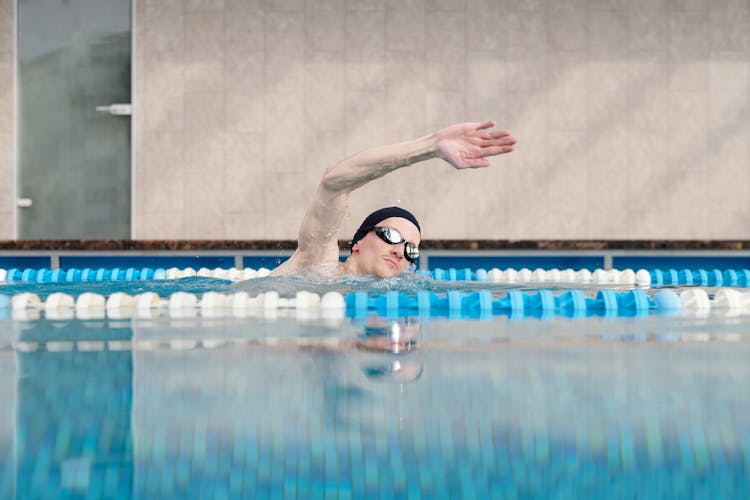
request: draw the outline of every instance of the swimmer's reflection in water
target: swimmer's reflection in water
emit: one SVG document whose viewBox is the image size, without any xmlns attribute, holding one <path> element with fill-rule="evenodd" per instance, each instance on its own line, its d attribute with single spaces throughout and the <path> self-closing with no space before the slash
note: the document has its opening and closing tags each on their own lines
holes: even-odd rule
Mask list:
<svg viewBox="0 0 750 500">
<path fill-rule="evenodd" d="M 373 360 L 362 367 L 363 372 L 370 380 L 377 380 L 399 382 L 407 382 L 419 379 L 423 371 L 422 361 L 412 355 L 418 347 L 421 334 L 421 326 L 419 322 L 411 318 L 401 318 L 395 319 L 376 316 L 368 317 L 362 333 L 355 342 L 354 346 L 359 349 L 374 352 L 383 353 L 383 358 L 379 360 Z"/>
</svg>

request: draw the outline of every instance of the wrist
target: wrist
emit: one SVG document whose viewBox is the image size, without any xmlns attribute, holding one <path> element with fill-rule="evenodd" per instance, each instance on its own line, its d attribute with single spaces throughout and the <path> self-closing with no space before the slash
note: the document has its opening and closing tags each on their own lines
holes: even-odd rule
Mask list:
<svg viewBox="0 0 750 500">
<path fill-rule="evenodd" d="M 416 140 L 415 154 L 411 162 L 422 161 L 439 157 L 438 138 L 436 133 L 431 133 Z"/>
</svg>

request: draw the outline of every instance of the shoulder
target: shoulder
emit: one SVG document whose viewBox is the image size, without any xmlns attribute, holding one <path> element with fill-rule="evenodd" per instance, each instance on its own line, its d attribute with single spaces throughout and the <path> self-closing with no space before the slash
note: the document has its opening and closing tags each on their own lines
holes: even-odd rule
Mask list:
<svg viewBox="0 0 750 500">
<path fill-rule="evenodd" d="M 338 242 L 335 240 L 326 245 L 324 249 L 297 248 L 292 256 L 273 270 L 271 275 L 276 276 L 288 276 L 297 275 L 310 270 L 319 270 L 327 275 L 334 274 L 341 274 L 341 267 L 339 261 L 339 255 Z"/>
</svg>

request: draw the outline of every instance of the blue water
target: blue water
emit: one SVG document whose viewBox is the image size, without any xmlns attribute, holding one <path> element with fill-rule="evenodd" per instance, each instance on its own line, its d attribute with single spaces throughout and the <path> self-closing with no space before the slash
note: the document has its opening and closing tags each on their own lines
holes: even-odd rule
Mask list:
<svg viewBox="0 0 750 500">
<path fill-rule="evenodd" d="M 398 319 L 398 332 L 415 340 L 414 349 L 397 355 L 377 342 L 394 324 L 388 319 L 309 319 L 282 312 L 275 318 L 180 318 L 0 321 L 0 498 L 321 497 L 352 498 L 461 497 L 488 498 L 551 497 L 741 498 L 750 496 L 750 392 L 746 391 L 750 375 L 750 317 L 738 316 L 552 319 L 516 321 L 500 315 L 481 321 Z M 232 292 L 245 285 L 205 279 L 186 279 L 178 285 L 196 293 L 223 287 Z M 122 284 L 126 287 L 144 286 L 165 296 L 175 282 Z M 296 283 L 260 280 L 251 285 L 258 291 L 269 284 L 294 287 Z M 380 287 L 410 287 L 411 283 L 384 283 Z"/>
</svg>

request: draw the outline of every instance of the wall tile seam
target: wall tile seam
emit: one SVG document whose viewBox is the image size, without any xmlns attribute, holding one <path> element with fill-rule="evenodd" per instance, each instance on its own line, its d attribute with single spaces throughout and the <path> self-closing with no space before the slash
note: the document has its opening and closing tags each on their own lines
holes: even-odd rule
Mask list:
<svg viewBox="0 0 750 500">
<path fill-rule="evenodd" d="M 712 116 L 711 81 L 710 63 L 711 59 L 711 45 L 713 38 L 712 33 L 713 35 L 712 23 L 710 19 L 710 12 L 709 15 L 709 19 L 707 23 L 707 55 L 709 67 L 708 66 L 707 84 L 706 107 L 707 118 Z M 709 191 L 707 185 L 707 179 L 703 186 L 704 190 L 703 194 L 704 204 L 707 200 Z M 713 175 L 710 169 L 711 163 L 710 157 L 709 157 L 706 165 L 709 169 L 706 177 L 709 178 Z M 709 127 L 711 126 L 710 119 L 705 121 Z M 746 208 L 750 206 L 750 199 L 746 204 Z M 712 135 L 710 130 L 708 136 Z M 707 226 L 704 231 L 707 232 Z"/>
<path fill-rule="evenodd" d="M 139 67 L 139 62 L 143 57 L 143 47 L 140 42 L 143 29 L 142 25 L 144 17 L 142 0 L 133 0 L 132 17 L 132 22 L 135 27 L 131 34 L 132 53 L 131 68 L 133 75 L 131 79 L 132 84 L 131 93 L 131 102 L 133 109 L 133 113 L 131 117 L 131 226 L 131 239 L 137 239 L 142 231 L 140 220 L 146 220 L 142 213 L 143 197 L 143 191 L 140 187 L 142 175 L 143 153 L 139 146 L 139 136 L 143 125 L 142 118 L 139 108 L 138 103 L 142 94 L 142 72 Z"/>
<path fill-rule="evenodd" d="M 302 27 L 303 31 L 302 35 L 303 51 L 303 65 L 301 78 L 302 80 L 302 121 L 301 125 L 302 131 L 301 135 L 302 151 L 302 161 L 305 162 L 305 151 L 309 150 L 308 142 L 311 135 L 308 130 L 307 119 L 308 99 L 312 97 L 308 92 L 308 66 L 311 52 L 309 44 L 307 43 L 308 23 L 310 16 L 308 12 L 308 2 L 303 2 L 302 15 Z M 343 34 L 343 40 L 341 49 L 343 55 L 346 46 L 345 39 L 346 34 Z M 265 208 L 266 204 L 265 195 L 265 190 L 262 191 L 263 198 L 264 214 L 266 213 Z M 343 29 L 346 30 L 346 13 L 344 13 L 344 22 Z M 264 224 L 266 219 L 264 216 Z"/>
<path fill-rule="evenodd" d="M 136 154 L 141 160 L 136 166 L 141 170 L 135 178 L 136 197 L 142 202 L 133 211 L 134 218 L 132 226 L 135 230 L 134 237 L 139 239 L 149 230 L 147 221 L 149 217 L 146 208 L 146 188 L 149 172 L 146 168 L 147 163 L 144 159 L 148 157 L 145 146 L 145 138 L 146 130 L 145 113 L 140 113 L 137 107 L 134 111 L 134 116 L 138 125 L 133 136 Z M 146 26 L 147 20 L 145 0 L 136 0 L 141 28 L 134 33 L 136 49 L 136 60 L 132 62 L 137 76 L 133 91 L 133 96 L 139 96 L 138 101 L 142 103 L 146 95 L 144 54 L 146 43 Z"/>
<path fill-rule="evenodd" d="M 220 187 L 219 193 L 221 198 L 226 189 L 227 141 L 228 134 L 226 122 L 227 109 L 226 98 L 227 64 L 227 60 L 226 56 L 227 48 L 225 43 L 227 30 L 226 15 L 226 5 L 223 5 L 221 11 L 221 28 L 222 32 L 220 36 L 221 65 L 222 81 L 221 101 L 220 126 L 221 139 L 222 143 L 221 148 L 222 155 L 221 160 L 221 165 L 218 170 Z M 221 225 L 221 233 L 222 237 L 226 237 L 226 227 L 225 204 L 220 203 Z"/>
<path fill-rule="evenodd" d="M 667 114 L 666 121 L 669 130 L 669 124 L 673 123 L 673 113 L 671 104 L 671 98 L 674 97 L 674 93 L 672 81 L 673 73 L 676 69 L 675 60 L 676 56 L 672 47 L 672 34 L 673 24 L 668 18 L 667 27 L 667 72 L 669 76 L 668 87 L 666 113 Z M 709 18 L 706 22 L 705 43 L 706 52 L 705 57 L 706 69 L 705 74 L 706 112 L 706 118 L 711 116 L 711 77 L 710 68 L 711 54 L 712 24 Z M 703 203 L 707 201 L 708 193 L 707 182 L 701 187 Z M 666 163 L 671 165 L 671 159 L 668 151 Z M 709 135 L 711 134 L 710 123 L 707 118 L 704 123 L 708 123 L 709 129 Z M 707 229 L 705 226 L 698 234 L 705 233 Z M 670 201 L 670 207 L 674 207 L 676 201 Z M 668 16 L 670 19 L 675 11 L 670 11 Z M 709 158 L 708 167 L 711 163 Z M 706 174 L 710 177 L 711 173 Z"/>
<path fill-rule="evenodd" d="M 544 17 L 544 39 L 542 45 L 542 52 L 544 59 L 544 92 L 542 92 L 544 103 L 544 121 L 544 133 L 545 137 L 544 144 L 544 165 L 547 170 L 550 165 L 550 135 L 552 131 L 550 127 L 550 84 L 551 80 L 550 75 L 550 53 L 553 52 L 550 47 L 549 34 L 551 30 L 550 25 L 550 3 L 545 0 L 543 13 Z M 587 2 L 586 14 L 588 22 L 590 4 Z M 588 45 L 587 43 L 586 57 L 588 62 Z M 582 228 L 583 232 L 586 233 L 586 228 Z M 587 170 L 584 169 L 584 176 Z M 585 215 L 584 220 L 587 220 Z"/>
<path fill-rule="evenodd" d="M 504 60 L 503 62 L 506 67 L 504 74 L 505 85 L 504 94 L 505 117 L 506 123 L 508 118 L 508 104 L 510 100 L 510 95 L 508 81 L 510 76 L 508 71 L 510 54 L 510 47 L 509 34 L 510 30 L 506 21 L 504 28 L 504 38 L 503 43 L 504 47 Z M 508 218 L 510 214 L 510 206 L 511 202 L 508 190 L 510 186 L 508 170 L 506 167 L 504 178 L 505 183 L 504 188 L 504 201 L 503 199 L 504 213 L 505 235 L 508 236 L 510 230 L 510 226 L 508 222 Z M 503 124 L 502 128 L 507 130 L 507 125 Z M 522 142 L 523 138 L 516 138 Z M 509 7 L 506 2 L 505 7 Z M 511 6 L 513 3 L 511 0 Z"/>
<path fill-rule="evenodd" d="M 181 217 L 179 218 L 180 226 L 177 231 L 178 234 L 185 235 L 187 224 L 187 213 L 186 206 L 189 200 L 186 200 L 185 177 L 184 173 L 186 169 L 185 159 L 186 147 L 186 125 L 187 117 L 185 116 L 186 104 L 186 94 L 185 90 L 186 74 L 186 44 L 185 40 L 186 34 L 186 16 L 185 3 L 182 1 L 181 24 L 181 34 L 179 44 L 179 51 L 180 58 L 179 71 L 180 81 L 182 85 L 182 93 L 181 97 L 182 105 L 182 122 L 180 131 L 182 138 L 182 144 L 180 145 L 182 166 L 181 166 L 183 175 L 179 175 L 179 190 L 181 194 L 180 198 L 182 202 L 180 211 Z"/>
<path fill-rule="evenodd" d="M 541 46 L 542 48 L 539 53 L 534 55 L 535 61 L 542 61 L 544 69 L 544 83 L 538 99 L 542 101 L 544 120 L 538 131 L 539 135 L 544 138 L 542 142 L 544 150 L 543 155 L 544 155 L 543 164 L 546 169 L 548 160 L 547 157 L 547 152 L 549 145 L 549 103 L 547 90 L 549 81 L 548 74 L 548 66 L 549 62 L 548 51 L 548 43 L 549 19 L 547 2 L 545 1 L 541 10 L 544 16 L 544 40 Z M 522 94 L 525 92 L 507 84 L 506 89 L 506 103 L 510 102 L 512 94 Z M 510 29 L 506 30 L 506 58 L 505 63 L 508 64 L 511 57 L 510 42 Z M 511 2 L 510 12 L 527 15 L 532 14 L 537 14 L 537 9 L 512 9 L 513 3 Z M 513 212 L 513 208 L 511 204 L 512 197 L 506 192 L 505 200 L 506 208 L 506 215 L 511 216 Z M 510 224 L 507 228 L 510 239 L 524 238 L 524 234 L 516 234 L 516 230 Z M 511 79 L 511 75 L 506 72 L 506 79 Z M 531 129 L 525 127 L 522 131 L 529 132 Z M 522 137 L 519 141 L 523 141 Z"/>
<path fill-rule="evenodd" d="M 467 4 L 467 0 L 458 0 L 450 3 L 459 5 L 458 6 L 452 5 L 450 8 L 446 5 L 438 3 L 430 10 L 433 12 L 449 13 L 462 12 L 467 12 L 468 8 Z M 387 2 L 386 3 L 386 9 L 387 7 Z"/>
<path fill-rule="evenodd" d="M 667 48 L 668 56 L 673 56 L 675 52 L 682 53 L 677 47 L 672 45 L 673 39 L 673 32 L 672 28 L 676 26 L 675 22 L 680 20 L 678 16 L 693 13 L 702 13 L 702 11 L 694 9 L 687 9 L 685 10 L 671 10 L 667 15 Z M 702 16 L 705 20 L 705 32 L 706 36 L 704 42 L 701 55 L 706 55 L 710 50 L 710 46 L 711 40 L 709 35 L 710 25 L 710 20 L 706 18 L 708 16 Z M 691 55 L 695 53 L 691 51 Z"/>
<path fill-rule="evenodd" d="M 583 139 L 587 145 L 585 158 L 586 160 L 586 168 L 584 168 L 585 177 L 583 180 L 584 184 L 583 195 L 587 199 L 582 203 L 585 211 L 583 215 L 582 220 L 585 226 L 579 230 L 581 235 L 591 235 L 591 223 L 590 218 L 591 214 L 589 205 L 591 201 L 588 189 L 589 183 L 591 164 L 589 160 L 590 148 L 590 139 L 588 119 L 590 108 L 590 102 L 588 98 L 584 100 L 583 111 L 585 115 L 585 124 L 583 132 Z M 590 59 L 589 46 L 589 33 L 587 29 L 586 34 L 586 40 L 584 53 L 586 68 L 586 86 L 585 91 L 588 96 L 591 85 L 589 71 L 589 63 Z M 584 21 L 584 26 L 589 26 L 591 19 L 591 13 L 588 7 L 585 13 L 586 18 Z M 589 2 L 586 6 L 590 6 Z"/>
<path fill-rule="evenodd" d="M 294 6 L 288 7 L 285 5 L 280 5 L 274 2 L 266 1 L 262 3 L 261 9 L 265 12 L 288 13 L 297 13 L 304 10 L 306 2 L 302 1 L 296 3 Z"/>
<path fill-rule="evenodd" d="M 633 50 L 631 48 L 633 44 L 632 35 L 632 10 L 635 8 L 631 3 L 626 10 L 626 52 L 628 59 L 626 64 L 629 68 L 632 63 L 631 57 Z M 626 157 L 625 161 L 626 169 L 625 175 L 626 187 L 628 191 L 632 181 L 631 169 L 630 166 L 632 158 L 630 148 L 626 148 Z M 633 238 L 632 227 L 633 229 L 633 218 L 631 212 L 627 211 L 625 217 L 624 224 L 626 228 L 624 232 L 629 238 Z M 628 91 L 626 97 L 626 107 L 629 115 L 633 103 L 632 86 L 628 84 Z M 587 204 L 587 211 L 588 217 L 591 217 L 590 208 Z"/>
<path fill-rule="evenodd" d="M 356 2 L 352 2 L 346 1 L 346 6 L 344 10 L 354 12 L 379 12 L 384 11 L 387 7 L 387 0 L 384 0 L 382 3 L 383 7 L 381 8 L 374 6 L 360 5 Z"/>
<path fill-rule="evenodd" d="M 18 79 L 17 63 L 18 55 L 18 27 L 17 2 L 10 0 L 5 0 L 12 20 L 10 24 L 10 45 L 8 49 L 11 68 L 10 73 L 11 80 L 10 85 L 10 111 L 11 117 L 9 121 L 10 145 L 10 150 L 7 154 L 10 165 L 10 183 L 5 183 L 8 187 L 8 196 L 11 201 L 9 232 L 5 237 L 16 238 L 18 231 L 18 215 L 15 200 L 18 195 L 17 187 L 18 181 L 18 165 L 19 151 L 17 134 L 19 130 L 18 103 L 19 84 Z"/>
<path fill-rule="evenodd" d="M 221 7 L 214 7 L 210 5 L 195 4 L 188 1 L 185 5 L 185 12 L 193 13 L 214 12 L 224 12 L 226 9 L 226 3 L 221 1 Z"/>
<path fill-rule="evenodd" d="M 600 209 L 591 205 L 593 201 L 589 195 L 589 181 L 592 172 L 597 171 L 597 167 L 592 164 L 590 139 L 591 126 L 590 119 L 592 110 L 591 99 L 587 97 L 585 101 L 584 110 L 586 114 L 585 139 L 587 145 L 586 162 L 586 189 L 583 190 L 586 200 L 584 204 L 585 210 L 584 222 L 586 226 L 582 232 L 587 237 L 594 237 L 593 231 L 596 221 L 593 217 L 592 209 Z M 591 13 L 593 9 L 591 2 L 587 2 L 585 26 L 587 27 L 585 48 L 586 68 L 586 91 L 589 96 L 594 85 L 592 85 L 591 64 Z M 626 23 L 625 53 L 629 55 L 631 43 L 630 36 L 630 10 L 632 6 L 622 9 L 597 9 L 601 11 L 607 11 L 622 15 Z M 613 228 L 611 223 L 607 223 L 608 231 L 618 233 L 623 230 Z M 625 97 L 627 102 L 626 109 L 630 110 L 630 93 L 628 92 Z M 626 168 L 626 182 L 630 182 L 629 168 Z M 629 150 L 627 150 L 625 164 L 629 165 Z M 625 225 L 628 229 L 630 225 L 626 217 Z"/>
<path fill-rule="evenodd" d="M 469 45 L 470 15 L 468 7 L 465 1 L 462 9 L 448 12 L 461 12 L 464 16 L 464 32 L 463 36 L 464 52 L 462 71 L 465 76 L 463 83 L 463 116 L 467 119 L 472 121 L 477 120 L 483 120 L 486 118 L 478 117 L 468 116 L 469 110 L 469 86 L 466 81 L 466 76 L 468 76 L 468 62 L 470 50 Z M 468 210 L 466 200 L 471 198 L 472 186 L 468 181 L 464 181 L 462 186 L 463 204 L 463 239 L 468 237 L 468 230 L 475 215 Z M 507 59 L 508 48 L 507 50 L 507 43 L 504 52 Z M 504 92 L 507 92 L 507 85 L 505 85 Z M 504 204 L 508 202 L 504 199 Z M 505 212 L 507 215 L 507 206 Z M 507 72 L 505 76 L 507 80 Z M 440 11 L 440 9 L 435 10 Z"/>
<path fill-rule="evenodd" d="M 6 74 L 6 69 L 9 77 L 8 86 L 0 92 L 0 108 L 6 108 L 10 113 L 10 117 L 0 116 L 0 133 L 14 134 L 15 115 L 14 111 L 15 105 L 15 67 L 13 63 L 13 52 L 4 50 L 0 46 L 0 60 L 7 59 L 9 61 L 8 68 L 0 68 L 0 74 Z M 11 151 L 8 152 L 9 156 L 13 154 L 13 150 L 11 146 Z M 4 86 L 5 82 L 0 82 L 0 85 Z M 2 150 L 0 154 L 4 153 Z"/>
<path fill-rule="evenodd" d="M 391 13 L 399 11 L 393 7 L 392 3 L 386 1 L 385 6 L 385 22 L 384 26 L 385 50 L 385 83 L 384 100 L 387 107 L 392 95 L 390 81 L 388 73 L 390 58 L 393 53 L 404 52 L 404 49 L 397 49 L 391 48 L 390 38 L 388 37 L 389 29 L 389 19 L 391 19 Z M 421 5 L 421 19 L 420 28 L 425 38 L 425 42 L 422 48 L 413 52 L 420 55 L 420 61 L 426 62 L 427 44 L 426 40 L 427 32 L 427 12 L 426 5 L 423 1 Z M 383 116 L 384 120 L 383 129 L 386 137 L 390 137 L 388 123 L 388 116 L 387 109 Z M 421 108 L 426 122 L 426 97 L 423 96 L 423 100 Z M 425 81 L 427 75 L 421 74 L 422 81 Z M 402 138 L 397 140 L 406 140 L 406 138 Z M 344 60 L 347 60 L 346 54 Z M 424 133 L 430 133 L 425 130 Z M 348 122 L 346 127 L 348 130 Z"/>
<path fill-rule="evenodd" d="M 686 5 L 684 2 L 676 2 L 672 1 L 667 3 L 667 14 L 680 13 L 690 12 L 697 13 L 706 13 L 709 9 L 708 2 L 703 2 L 706 7 L 697 6 L 693 7 L 689 4 Z"/>
<path fill-rule="evenodd" d="M 344 41 L 342 54 L 343 76 L 343 80 L 342 84 L 344 99 L 344 109 L 343 114 L 344 130 L 352 130 L 350 124 L 348 99 L 347 97 L 351 91 L 348 82 L 348 61 L 350 61 L 350 54 L 349 45 L 347 42 L 347 35 L 350 19 L 350 12 L 358 12 L 358 9 L 351 9 L 348 4 L 344 11 L 343 17 L 344 35 Z M 387 31 L 387 17 L 388 19 L 387 5 L 385 5 L 384 12 L 385 23 L 384 24 L 384 46 L 387 54 L 387 38 L 385 38 L 385 34 Z M 358 151 L 351 151 L 348 142 L 344 146 L 345 154 L 353 154 Z M 383 94 L 387 98 L 387 82 Z M 305 100 L 304 104 L 307 104 Z"/>
<path fill-rule="evenodd" d="M 469 16 L 467 13 L 466 3 L 464 0 L 462 9 L 458 9 L 454 11 L 447 11 L 454 13 L 462 13 L 464 17 L 463 50 L 463 57 L 461 70 L 463 75 L 467 75 L 468 64 L 467 64 L 469 52 Z M 462 208 L 464 212 L 462 223 L 463 233 L 462 238 L 468 238 L 469 216 L 466 199 L 470 197 L 470 188 L 468 180 L 464 180 L 461 191 L 463 199 Z M 466 83 L 466 76 L 464 76 L 463 83 L 463 103 L 462 103 L 464 119 L 477 120 L 483 118 L 468 117 L 469 106 L 468 91 L 468 86 Z M 440 8 L 435 11 L 441 12 Z"/>
<path fill-rule="evenodd" d="M 716 51 L 723 52 L 725 51 L 730 52 L 743 52 L 746 56 L 750 48 L 750 38 L 746 35 L 742 49 L 740 51 L 735 47 L 728 49 L 719 47 L 718 49 L 715 45 L 712 27 L 716 25 L 715 7 L 709 15 L 708 25 L 709 47 L 708 46 L 709 53 Z M 750 2 L 746 2 L 744 11 L 741 15 L 741 20 L 746 26 L 750 20 Z"/>
<path fill-rule="evenodd" d="M 278 182 L 278 175 L 274 181 L 269 180 L 270 174 L 266 168 L 268 162 L 267 153 L 267 145 L 269 141 L 268 119 L 268 94 L 274 90 L 269 87 L 268 62 L 271 58 L 269 55 L 267 14 L 275 12 L 282 12 L 300 14 L 302 18 L 303 36 L 304 64 L 306 64 L 308 53 L 307 46 L 304 42 L 304 36 L 307 18 L 305 4 L 301 8 L 281 10 L 276 10 L 266 3 L 261 7 L 264 13 L 263 30 L 261 38 L 264 62 L 262 70 L 262 81 L 261 85 L 263 90 L 262 123 L 263 136 L 262 141 L 263 159 L 261 163 L 261 169 L 258 173 L 264 184 L 271 182 Z M 262 213 L 261 229 L 265 236 L 271 233 L 269 226 L 271 222 L 267 216 L 269 211 L 268 199 L 266 195 L 268 189 L 267 188 L 260 190 Z M 302 106 L 306 104 L 304 91 L 306 81 L 304 71 L 302 77 Z M 303 138 L 303 149 L 305 143 Z M 227 222 L 225 217 L 225 228 Z"/>
</svg>

